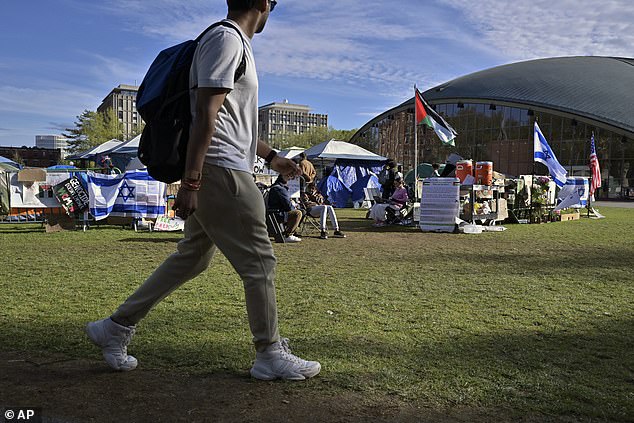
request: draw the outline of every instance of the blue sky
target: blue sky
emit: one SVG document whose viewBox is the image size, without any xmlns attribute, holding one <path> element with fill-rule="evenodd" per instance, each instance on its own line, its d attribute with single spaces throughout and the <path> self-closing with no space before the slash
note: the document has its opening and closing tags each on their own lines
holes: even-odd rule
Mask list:
<svg viewBox="0 0 634 423">
<path fill-rule="evenodd" d="M 316 113 L 328 113 L 330 124 L 338 129 L 358 128 L 373 117 L 411 97 L 414 83 L 422 90 L 462 75 L 506 63 L 542 57 L 582 55 L 597 55 L 634 57 L 634 5 L 628 0 L 534 0 L 530 1 L 402 0 L 280 0 L 263 33 L 256 35 L 253 42 L 260 79 L 260 104 L 287 99 L 292 103 L 309 105 Z M 81 0 L 1 0 L 0 9 L 0 145 L 33 146 L 35 135 L 60 133 L 62 128 L 70 126 L 84 109 L 95 110 L 110 90 L 120 84 L 138 84 L 155 55 L 163 48 L 195 36 L 210 23 L 226 16 L 225 0 L 111 0 L 100 2 Z"/>
</svg>

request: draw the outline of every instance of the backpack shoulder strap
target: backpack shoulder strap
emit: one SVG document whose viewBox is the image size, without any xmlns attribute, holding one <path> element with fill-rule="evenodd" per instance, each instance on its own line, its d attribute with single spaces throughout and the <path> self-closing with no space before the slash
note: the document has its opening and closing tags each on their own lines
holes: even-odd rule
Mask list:
<svg viewBox="0 0 634 423">
<path fill-rule="evenodd" d="M 211 25 L 206 29 L 195 39 L 196 43 L 199 43 L 206 33 L 215 28 L 219 26 L 224 26 L 233 29 L 239 36 L 242 42 L 243 46 L 243 52 L 240 64 L 237 68 L 234 77 L 234 82 L 243 76 L 246 71 L 246 56 L 244 44 L 244 39 L 241 32 L 235 25 L 230 22 L 226 21 L 220 21 Z"/>
</svg>

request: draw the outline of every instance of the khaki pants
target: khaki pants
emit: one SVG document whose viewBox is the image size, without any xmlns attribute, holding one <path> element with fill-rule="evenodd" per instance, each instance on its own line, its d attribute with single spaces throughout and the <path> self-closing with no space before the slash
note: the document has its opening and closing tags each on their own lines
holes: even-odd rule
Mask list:
<svg viewBox="0 0 634 423">
<path fill-rule="evenodd" d="M 185 222 L 185 237 L 178 243 L 177 251 L 165 260 L 134 293 L 117 310 L 111 318 L 122 324 L 135 325 L 158 303 L 182 284 L 198 275 L 208 267 L 216 249 L 220 250 L 227 258 L 243 280 L 248 318 L 256 349 L 260 351 L 279 339 L 274 278 L 276 261 L 265 223 L 265 208 L 262 195 L 255 185 L 251 174 L 210 165 L 204 165 L 201 189 L 198 195 L 198 209 Z"/>
</svg>

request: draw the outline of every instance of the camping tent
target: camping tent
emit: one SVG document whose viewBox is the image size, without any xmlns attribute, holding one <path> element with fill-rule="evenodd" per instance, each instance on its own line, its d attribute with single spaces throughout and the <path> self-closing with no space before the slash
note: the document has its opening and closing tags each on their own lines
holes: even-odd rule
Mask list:
<svg viewBox="0 0 634 423">
<path fill-rule="evenodd" d="M 433 169 L 432 164 L 428 163 L 423 163 L 418 165 L 417 174 L 418 178 L 426 178 L 431 177 L 433 173 Z M 405 174 L 404 178 L 404 182 L 409 185 L 413 184 L 414 180 L 414 170 L 412 169 Z M 442 172 L 445 167 L 444 163 L 439 165 L 439 173 L 443 173 Z"/>
<path fill-rule="evenodd" d="M 114 166 L 120 169 L 127 169 L 131 161 L 138 156 L 138 149 L 141 136 L 142 135 L 138 135 L 130 140 L 122 143 L 106 152 L 109 156 Z"/>
<path fill-rule="evenodd" d="M 347 207 L 350 201 L 355 202 L 362 201 L 364 196 L 363 187 L 374 187 L 379 184 L 375 174 L 379 172 L 382 166 L 387 159 L 356 145 L 332 139 L 304 151 L 308 159 L 312 161 L 317 167 L 321 167 L 323 173 L 325 166 L 333 166 L 332 170 L 320 183 L 319 188 L 322 194 L 336 207 Z"/>
<path fill-rule="evenodd" d="M 21 167 L 21 165 L 9 159 L 2 156 L 0 156 L 0 170 L 5 170 L 10 171 L 19 170 Z"/>
<path fill-rule="evenodd" d="M 139 169 L 145 169 L 146 165 L 143 164 L 138 157 L 134 157 L 129 161 L 125 167 L 125 171 L 127 171 Z"/>
</svg>

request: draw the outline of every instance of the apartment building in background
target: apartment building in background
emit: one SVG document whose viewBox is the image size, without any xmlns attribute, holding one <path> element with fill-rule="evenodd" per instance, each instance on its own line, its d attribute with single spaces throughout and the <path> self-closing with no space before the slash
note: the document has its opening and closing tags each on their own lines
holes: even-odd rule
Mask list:
<svg viewBox="0 0 634 423">
<path fill-rule="evenodd" d="M 44 149 L 60 150 L 62 159 L 66 158 L 68 145 L 67 142 L 67 138 L 61 135 L 35 135 L 35 146 L 39 148 Z"/>
<path fill-rule="evenodd" d="M 273 147 L 281 149 L 288 147 L 287 140 L 290 135 L 301 134 L 310 130 L 311 128 L 328 126 L 328 118 L 327 114 L 323 114 L 311 113 L 309 105 L 290 104 L 287 99 L 280 103 L 276 102 L 264 105 L 259 107 L 258 115 L 259 121 L 258 135 L 260 139 L 266 142 Z"/>
<path fill-rule="evenodd" d="M 131 85 L 121 84 L 112 90 L 104 99 L 101 104 L 97 109 L 97 112 L 104 113 L 108 112 L 110 109 L 114 109 L 119 120 L 123 126 L 124 140 L 132 139 L 132 135 L 139 132 L 140 126 L 143 122 L 136 109 L 136 97 L 139 87 Z"/>
</svg>

